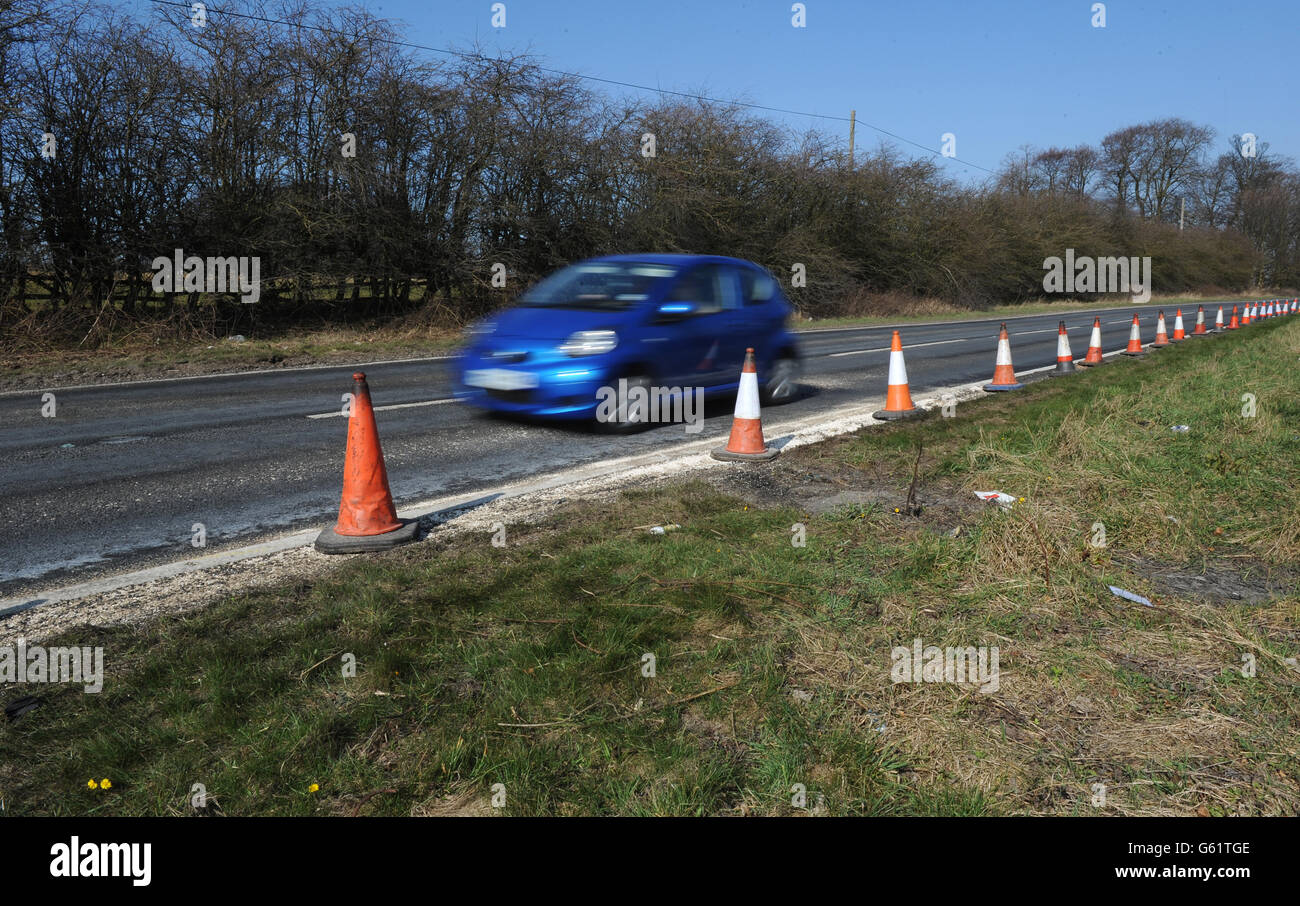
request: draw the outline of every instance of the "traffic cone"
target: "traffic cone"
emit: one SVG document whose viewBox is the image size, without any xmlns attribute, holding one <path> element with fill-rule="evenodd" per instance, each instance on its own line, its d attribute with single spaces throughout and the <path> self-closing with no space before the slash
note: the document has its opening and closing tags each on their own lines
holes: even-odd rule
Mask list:
<svg viewBox="0 0 1300 906">
<path fill-rule="evenodd" d="M 1004 322 L 1000 327 L 994 375 L 991 383 L 984 385 L 983 389 L 988 392 L 1007 391 L 1023 388 L 1023 384 L 1018 382 L 1013 368 L 1008 334 Z"/>
<path fill-rule="evenodd" d="M 884 420 L 900 419 L 918 414 L 921 410 L 915 408 L 911 400 L 901 340 L 900 332 L 895 330 L 892 337 L 889 364 L 888 387 L 885 409 L 873 413 L 874 418 Z"/>
<path fill-rule="evenodd" d="M 1232 309 L 1230 321 L 1226 328 L 1229 330 L 1239 329 L 1240 326 L 1238 316 L 1238 306 L 1234 305 Z"/>
<path fill-rule="evenodd" d="M 1170 345 L 1169 339 L 1166 331 L 1165 318 L 1162 310 L 1158 312 L 1156 337 L 1151 346 L 1151 348 L 1159 349 Z"/>
<path fill-rule="evenodd" d="M 1089 346 L 1085 357 L 1080 365 L 1090 367 L 1105 364 L 1101 343 L 1101 331 L 1100 318 L 1095 316 Z"/>
<path fill-rule="evenodd" d="M 358 372 L 353 375 L 354 384 L 349 417 L 342 493 L 338 520 L 334 528 L 324 530 L 315 541 L 316 549 L 325 553 L 349 553 L 385 550 L 414 540 L 418 529 L 418 520 L 403 521 L 397 518 L 390 490 L 365 373 Z"/>
<path fill-rule="evenodd" d="M 1191 336 L 1195 337 L 1208 335 L 1205 324 L 1204 306 L 1198 305 L 1197 319 Z"/>
<path fill-rule="evenodd" d="M 1253 306 L 1248 305 L 1243 307 L 1242 317 L 1239 325 L 1242 327 L 1248 326 L 1251 322 L 1252 318 L 1251 314 Z"/>
<path fill-rule="evenodd" d="M 1225 331 L 1223 306 L 1220 305 L 1217 312 L 1215 324 L 1213 331 L 1215 333 L 1221 333 Z"/>
<path fill-rule="evenodd" d="M 763 437 L 754 349 L 750 347 L 746 351 L 734 413 L 733 424 L 727 446 L 713 449 L 711 453 L 713 458 L 724 461 L 769 461 L 779 454 L 779 449 L 767 447 Z"/>
<path fill-rule="evenodd" d="M 1142 346 L 1140 338 L 1140 324 L 1138 315 L 1134 313 L 1130 334 L 1130 338 L 1127 346 L 1122 354 L 1130 356 L 1142 356 L 1148 353 Z"/>
<path fill-rule="evenodd" d="M 1073 374 L 1077 371 L 1073 359 L 1070 347 L 1068 334 L 1063 320 L 1059 322 L 1057 360 L 1056 368 L 1049 372 L 1049 376 L 1057 376 Z"/>
<path fill-rule="evenodd" d="M 1171 341 L 1176 342 L 1184 340 L 1186 337 L 1181 309 L 1177 309 L 1175 319 L 1174 332 Z"/>
</svg>

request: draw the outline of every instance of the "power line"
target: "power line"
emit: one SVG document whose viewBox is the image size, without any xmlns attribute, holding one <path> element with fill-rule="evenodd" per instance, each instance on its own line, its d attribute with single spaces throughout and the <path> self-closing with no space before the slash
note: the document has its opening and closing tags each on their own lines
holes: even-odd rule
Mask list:
<svg viewBox="0 0 1300 906">
<path fill-rule="evenodd" d="M 535 66 L 538 71 L 553 75 L 675 97 L 766 112 L 848 123 L 849 117 L 797 110 L 661 88 L 610 78 L 589 75 L 543 66 Z M 308 29 L 326 34 L 355 40 L 363 36 L 346 34 L 320 25 L 297 23 L 271 17 L 208 7 L 205 12 L 230 16 L 268 24 Z M 385 37 L 365 36 L 367 40 L 479 62 L 503 62 L 498 58 Z M 939 156 L 990 174 L 996 172 L 967 160 L 951 156 L 858 118 L 857 122 L 881 134 L 926 152 L 933 156 Z M 150 0 L 153 4 L 191 10 L 193 4 L 174 0 Z"/>
</svg>

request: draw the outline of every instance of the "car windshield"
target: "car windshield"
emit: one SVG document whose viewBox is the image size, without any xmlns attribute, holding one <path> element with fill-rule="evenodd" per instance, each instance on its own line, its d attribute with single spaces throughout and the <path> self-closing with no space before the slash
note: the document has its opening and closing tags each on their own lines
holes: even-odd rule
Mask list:
<svg viewBox="0 0 1300 906">
<path fill-rule="evenodd" d="M 679 270 L 671 266 L 631 262 L 599 262 L 575 265 L 559 271 L 536 284 L 521 296 L 520 303 L 525 306 L 601 310 L 625 310 L 648 299 L 657 282 L 673 277 Z"/>
</svg>

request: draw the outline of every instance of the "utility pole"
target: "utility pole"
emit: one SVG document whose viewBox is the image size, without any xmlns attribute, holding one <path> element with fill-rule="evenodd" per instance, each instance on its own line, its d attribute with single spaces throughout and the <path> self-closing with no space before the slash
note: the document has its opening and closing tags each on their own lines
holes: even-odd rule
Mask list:
<svg viewBox="0 0 1300 906">
<path fill-rule="evenodd" d="M 850 170 L 853 166 L 855 137 L 856 113 L 855 109 L 850 111 L 850 125 L 848 155 Z"/>
<path fill-rule="evenodd" d="M 1185 197 L 1180 197 L 1180 219 L 1179 223 L 1180 233 L 1184 227 L 1185 199 Z"/>
</svg>

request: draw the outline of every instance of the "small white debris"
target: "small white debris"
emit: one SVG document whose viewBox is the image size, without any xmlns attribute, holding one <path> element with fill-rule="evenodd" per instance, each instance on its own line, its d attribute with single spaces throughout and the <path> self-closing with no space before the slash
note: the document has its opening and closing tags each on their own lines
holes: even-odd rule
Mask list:
<svg viewBox="0 0 1300 906">
<path fill-rule="evenodd" d="M 1150 600 L 1144 597 L 1115 586 L 1108 586 L 1109 590 L 1115 595 L 1124 599 L 1150 607 L 1156 606 Z"/>
<path fill-rule="evenodd" d="M 1174 425 L 1170 427 L 1172 432 L 1179 433 L 1186 433 L 1190 431 L 1190 426 L 1186 425 Z"/>
<path fill-rule="evenodd" d="M 674 523 L 670 524 L 653 526 L 649 531 L 653 534 L 661 535 L 673 531 L 679 530 L 682 525 Z"/>
<path fill-rule="evenodd" d="M 975 491 L 975 496 L 987 503 L 995 503 L 1005 509 L 1009 509 L 1017 502 L 1017 498 L 999 491 L 994 490 L 992 491 Z"/>
</svg>

